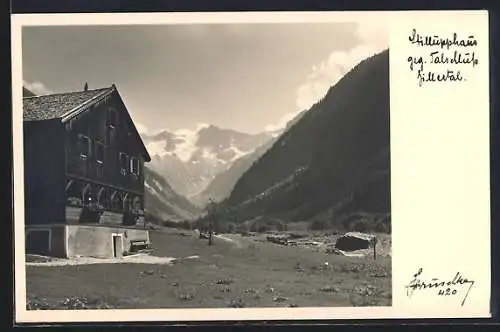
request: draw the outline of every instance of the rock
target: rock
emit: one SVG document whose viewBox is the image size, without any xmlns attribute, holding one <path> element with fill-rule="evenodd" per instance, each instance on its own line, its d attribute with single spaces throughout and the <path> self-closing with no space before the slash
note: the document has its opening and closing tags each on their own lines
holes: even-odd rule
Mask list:
<svg viewBox="0 0 500 332">
<path fill-rule="evenodd" d="M 273 293 L 274 292 L 274 288 L 273 287 L 269 287 L 265 289 L 266 293 Z"/>
<path fill-rule="evenodd" d="M 228 293 L 231 292 L 231 288 L 229 287 L 221 287 L 220 290 L 220 292 L 224 293 Z"/>
<path fill-rule="evenodd" d="M 319 290 L 323 292 L 333 292 L 337 293 L 341 290 L 338 287 L 330 285 L 326 285 L 328 286 L 321 287 Z"/>
<path fill-rule="evenodd" d="M 245 306 L 245 304 L 242 299 L 236 299 L 238 300 L 232 299 L 227 305 L 228 307 L 235 308 L 244 308 Z"/>
<path fill-rule="evenodd" d="M 266 239 L 269 243 L 270 242 L 282 245 L 288 245 L 288 240 L 285 236 L 281 236 L 271 235 L 272 236 L 267 236 Z"/>
<path fill-rule="evenodd" d="M 360 271 L 360 267 L 356 265 L 355 265 L 351 267 L 350 271 L 356 273 L 358 273 Z"/>
<path fill-rule="evenodd" d="M 284 302 L 288 300 L 288 298 L 281 296 L 276 296 L 274 297 L 273 298 L 273 302 Z"/>
<path fill-rule="evenodd" d="M 377 273 L 372 273 L 371 272 L 370 277 L 379 278 L 384 278 L 388 276 L 388 274 L 384 272 L 375 272 Z"/>
<path fill-rule="evenodd" d="M 329 247 L 327 248 L 326 248 L 325 252 L 328 254 L 343 255 L 342 251 L 341 251 L 338 249 L 334 247 Z"/>
<path fill-rule="evenodd" d="M 299 272 L 303 272 L 305 271 L 300 264 L 301 263 L 296 263 L 295 268 L 294 266 L 295 271 Z"/>
<path fill-rule="evenodd" d="M 228 285 L 233 283 L 234 281 L 232 279 L 228 278 L 221 278 L 223 279 L 218 279 L 215 283 L 219 285 Z"/>
</svg>

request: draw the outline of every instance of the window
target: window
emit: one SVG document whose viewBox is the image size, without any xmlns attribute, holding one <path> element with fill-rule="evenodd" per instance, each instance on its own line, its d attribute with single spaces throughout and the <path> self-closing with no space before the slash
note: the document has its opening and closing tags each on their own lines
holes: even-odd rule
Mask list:
<svg viewBox="0 0 500 332">
<path fill-rule="evenodd" d="M 133 157 L 132 157 L 130 161 L 130 172 L 135 175 L 138 175 L 139 173 L 139 162 L 137 158 Z"/>
<path fill-rule="evenodd" d="M 90 144 L 90 140 L 88 136 L 83 135 L 79 135 L 78 140 L 78 151 L 81 158 L 85 159 L 90 156 L 91 150 Z"/>
<path fill-rule="evenodd" d="M 110 145 L 112 144 L 112 140 L 114 127 L 107 127 L 106 130 L 106 142 L 109 146 Z"/>
<path fill-rule="evenodd" d="M 129 157 L 126 153 L 120 152 L 119 156 L 120 170 L 120 174 L 125 175 L 129 174 L 128 173 Z"/>
<path fill-rule="evenodd" d="M 98 164 L 103 164 L 104 160 L 104 146 L 101 142 L 97 141 L 95 143 L 95 148 L 96 160 Z"/>
<path fill-rule="evenodd" d="M 99 179 L 105 178 L 104 177 L 104 168 L 103 164 L 97 164 L 96 173 L 98 174 L 96 174 Z"/>
<path fill-rule="evenodd" d="M 114 129 L 118 126 L 118 115 L 115 109 L 111 108 L 109 108 L 107 113 L 106 124 L 107 129 L 106 130 L 106 142 L 108 145 L 113 143 L 112 142 L 113 133 Z"/>
</svg>

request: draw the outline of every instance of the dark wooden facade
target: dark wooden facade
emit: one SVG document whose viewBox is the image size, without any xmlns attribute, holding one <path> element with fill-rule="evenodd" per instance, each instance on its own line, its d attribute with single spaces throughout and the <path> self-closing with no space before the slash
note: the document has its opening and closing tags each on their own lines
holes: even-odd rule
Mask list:
<svg viewBox="0 0 500 332">
<path fill-rule="evenodd" d="M 125 106 L 115 86 L 108 89 L 102 89 L 94 94 L 74 93 L 59 98 L 47 96 L 40 97 L 39 104 L 37 99 L 26 100 L 24 128 L 26 220 L 26 224 L 81 223 L 103 223 L 133 225 L 143 216 L 144 202 L 144 165 L 150 158 Z M 63 103 L 69 104 L 76 99 L 82 103 L 66 111 L 62 110 L 54 117 L 47 114 L 58 100 Z M 26 120 L 26 112 L 34 113 L 38 118 Z M 48 111 L 43 114 L 45 102 Z"/>
</svg>

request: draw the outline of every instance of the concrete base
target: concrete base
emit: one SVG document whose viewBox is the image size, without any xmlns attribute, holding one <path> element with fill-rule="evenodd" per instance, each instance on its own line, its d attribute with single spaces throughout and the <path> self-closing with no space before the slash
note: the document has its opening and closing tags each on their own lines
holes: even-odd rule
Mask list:
<svg viewBox="0 0 500 332">
<path fill-rule="evenodd" d="M 148 230 L 139 228 L 96 224 L 98 225 L 67 225 L 55 224 L 53 225 L 31 225 L 26 228 L 26 252 L 30 253 L 69 258 L 79 256 L 105 258 L 120 257 L 130 251 L 132 241 L 143 241 L 150 242 L 149 234 Z"/>
</svg>

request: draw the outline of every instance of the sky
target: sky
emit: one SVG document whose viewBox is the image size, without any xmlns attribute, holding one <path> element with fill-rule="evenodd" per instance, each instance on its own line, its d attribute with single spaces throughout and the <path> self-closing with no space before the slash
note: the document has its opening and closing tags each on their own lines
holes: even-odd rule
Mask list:
<svg viewBox="0 0 500 332">
<path fill-rule="evenodd" d="M 86 81 L 91 89 L 106 87 L 115 84 L 140 132 L 152 133 L 164 129 L 172 130 L 194 129 L 204 123 L 251 133 L 274 130 L 283 126 L 299 112 L 308 108 L 322 97 L 330 86 L 334 84 L 350 69 L 360 61 L 388 47 L 388 32 L 382 22 L 368 22 L 244 24 L 197 24 L 94 26 L 58 26 L 24 27 L 22 37 L 23 85 L 39 95 L 82 90 Z"/>
</svg>

